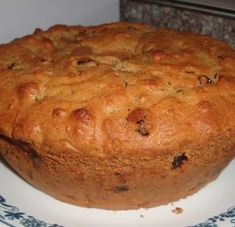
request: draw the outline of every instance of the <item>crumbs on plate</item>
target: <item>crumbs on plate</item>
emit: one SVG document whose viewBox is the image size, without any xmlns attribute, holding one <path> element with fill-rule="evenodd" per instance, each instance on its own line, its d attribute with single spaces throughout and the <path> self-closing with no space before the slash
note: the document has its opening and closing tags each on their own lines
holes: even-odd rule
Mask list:
<svg viewBox="0 0 235 227">
<path fill-rule="evenodd" d="M 171 211 L 176 214 L 181 214 L 183 212 L 183 208 L 178 207 L 174 207 L 176 208 Z"/>
</svg>

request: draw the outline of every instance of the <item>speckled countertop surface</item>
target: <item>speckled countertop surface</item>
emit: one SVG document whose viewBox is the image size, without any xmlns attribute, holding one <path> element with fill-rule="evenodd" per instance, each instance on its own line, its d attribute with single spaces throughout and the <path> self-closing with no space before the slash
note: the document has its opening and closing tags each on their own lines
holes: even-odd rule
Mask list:
<svg viewBox="0 0 235 227">
<path fill-rule="evenodd" d="M 198 33 L 210 35 L 218 39 L 224 40 L 228 43 L 235 49 L 235 18 L 230 17 L 226 17 L 219 15 L 202 12 L 188 9 L 178 8 L 173 6 L 169 6 L 156 3 L 150 3 L 146 1 L 124 0 L 120 0 L 120 19 L 123 21 L 139 22 L 143 22 L 158 27 L 166 27 L 173 28 L 179 30 L 190 30 Z"/>
</svg>

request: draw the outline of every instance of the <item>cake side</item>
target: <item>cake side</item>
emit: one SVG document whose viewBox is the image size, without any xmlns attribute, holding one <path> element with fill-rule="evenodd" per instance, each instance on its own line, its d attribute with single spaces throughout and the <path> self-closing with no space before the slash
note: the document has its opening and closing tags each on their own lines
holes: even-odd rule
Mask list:
<svg viewBox="0 0 235 227">
<path fill-rule="evenodd" d="M 5 160 L 27 181 L 39 189 L 60 200 L 80 206 L 102 208 L 115 210 L 122 209 L 136 209 L 144 207 L 151 207 L 159 205 L 166 204 L 191 195 L 212 181 L 216 179 L 222 170 L 228 165 L 231 160 L 231 150 L 234 150 L 234 142 L 229 144 L 225 142 L 232 135 L 228 133 L 227 138 L 223 137 L 219 137 L 214 140 L 196 147 L 184 147 L 184 152 L 170 160 L 168 157 L 146 158 L 141 159 L 136 157 L 124 158 L 112 158 L 106 159 L 100 158 L 76 156 L 73 152 L 69 152 L 65 150 L 57 156 L 48 156 L 44 158 L 38 157 L 31 148 L 21 142 L 9 141 L 5 138 L 1 138 L 0 144 Z M 182 154 L 186 154 L 187 159 L 181 159 Z M 223 150 L 221 152 L 221 146 L 223 146 Z"/>
</svg>

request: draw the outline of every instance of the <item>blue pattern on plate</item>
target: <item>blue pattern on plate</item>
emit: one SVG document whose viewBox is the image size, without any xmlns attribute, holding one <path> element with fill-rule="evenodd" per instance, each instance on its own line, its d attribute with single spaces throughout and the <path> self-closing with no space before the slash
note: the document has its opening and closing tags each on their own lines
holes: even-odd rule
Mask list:
<svg viewBox="0 0 235 227">
<path fill-rule="evenodd" d="M 59 227 L 63 227 L 63 226 L 56 224 L 50 224 L 43 221 L 39 220 L 32 216 L 30 216 L 20 211 L 17 207 L 7 204 L 5 199 L 4 197 L 0 195 L 0 226 L 4 225 L 10 227 Z M 187 226 L 190 227 L 217 227 L 221 226 L 226 222 L 227 226 L 235 227 L 235 206 L 233 206 L 226 211 L 218 215 L 208 219 L 207 221 L 191 226 Z"/>
<path fill-rule="evenodd" d="M 19 208 L 16 207 L 11 205 L 7 204 L 5 199 L 4 197 L 0 195 L 0 225 L 1 227 L 3 223 L 5 226 L 12 227 L 20 227 L 18 226 L 27 227 L 63 227 L 63 226 L 56 224 L 50 224 L 43 221 L 39 220 L 32 216 L 30 216 L 24 213 L 25 212 L 20 212 Z"/>
<path fill-rule="evenodd" d="M 208 220 L 202 223 L 196 224 L 198 225 L 188 226 L 191 227 L 217 227 L 222 226 L 226 221 L 226 224 L 232 227 L 235 227 L 235 206 L 232 207 L 227 210 L 227 211 L 220 214 L 211 218 L 208 218 Z"/>
</svg>

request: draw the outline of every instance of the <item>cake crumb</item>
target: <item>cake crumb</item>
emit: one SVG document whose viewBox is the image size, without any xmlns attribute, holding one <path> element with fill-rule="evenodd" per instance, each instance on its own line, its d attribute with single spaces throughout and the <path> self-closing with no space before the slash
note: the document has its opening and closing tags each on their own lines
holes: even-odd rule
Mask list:
<svg viewBox="0 0 235 227">
<path fill-rule="evenodd" d="M 181 214 L 183 212 L 183 208 L 177 207 L 171 211 L 176 214 Z"/>
<path fill-rule="evenodd" d="M 142 214 L 141 213 L 140 218 L 144 218 L 144 215 Z"/>
</svg>

